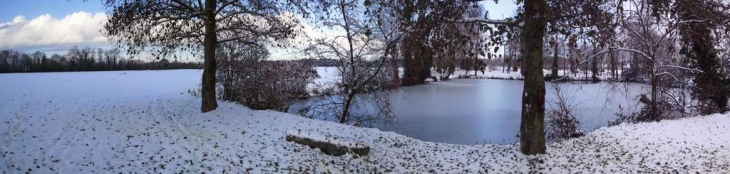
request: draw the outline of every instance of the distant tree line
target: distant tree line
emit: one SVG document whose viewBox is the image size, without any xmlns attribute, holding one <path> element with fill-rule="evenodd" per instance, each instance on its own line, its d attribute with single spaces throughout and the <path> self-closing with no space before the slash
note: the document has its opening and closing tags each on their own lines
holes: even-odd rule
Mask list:
<svg viewBox="0 0 730 174">
<path fill-rule="evenodd" d="M 4 50 L 0 51 L 0 73 L 44 72 L 88 71 L 134 70 L 143 70 L 178 69 L 202 69 L 201 62 L 190 62 L 170 61 L 164 58 L 151 61 L 145 61 L 138 59 L 123 57 L 118 49 L 96 49 L 88 47 L 84 48 L 72 47 L 66 55 L 57 54 L 53 54 L 49 57 L 46 53 L 38 51 L 33 53 L 24 53 L 12 50 Z"/>
<path fill-rule="evenodd" d="M 328 59 L 325 58 L 321 59 L 304 59 L 305 62 L 315 67 L 333 67 L 338 66 L 338 60 L 334 59 Z"/>
</svg>

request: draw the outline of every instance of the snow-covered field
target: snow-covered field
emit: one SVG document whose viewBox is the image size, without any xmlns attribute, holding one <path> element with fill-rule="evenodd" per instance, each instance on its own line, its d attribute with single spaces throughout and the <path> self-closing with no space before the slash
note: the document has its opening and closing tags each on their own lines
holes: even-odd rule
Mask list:
<svg viewBox="0 0 730 174">
<path fill-rule="evenodd" d="M 187 90 L 196 87 L 200 79 L 201 70 L 173 70 L 169 71 L 134 71 L 63 73 L 0 74 L 0 172 L 5 173 L 158 173 L 366 173 L 496 173 L 537 171 L 551 173 L 585 172 L 590 173 L 725 173 L 730 171 L 730 114 L 721 114 L 676 120 L 601 128 L 581 138 L 550 144 L 546 155 L 526 156 L 520 154 L 517 145 L 459 145 L 425 142 L 389 132 L 382 132 L 376 129 L 360 128 L 329 122 L 308 119 L 285 113 L 270 111 L 253 111 L 245 107 L 227 102 L 219 102 L 219 109 L 208 113 L 199 113 L 200 99 L 187 94 Z M 294 130 L 364 142 L 372 148 L 368 156 L 357 157 L 349 154 L 337 157 L 325 155 L 318 150 L 285 141 L 286 132 Z"/>
</svg>

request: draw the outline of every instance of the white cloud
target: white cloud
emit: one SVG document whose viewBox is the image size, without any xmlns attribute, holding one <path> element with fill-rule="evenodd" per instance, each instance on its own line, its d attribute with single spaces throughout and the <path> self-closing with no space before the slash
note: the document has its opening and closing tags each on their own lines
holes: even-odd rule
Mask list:
<svg viewBox="0 0 730 174">
<path fill-rule="evenodd" d="M 96 13 L 94 14 L 82 11 L 73 13 L 62 18 L 63 19 L 55 18 L 48 14 L 42 15 L 28 21 L 24 16 L 16 16 L 13 21 L 4 23 L 0 22 L 0 49 L 11 49 L 20 47 L 39 46 L 47 46 L 67 44 L 108 43 L 107 38 L 100 33 L 103 28 L 103 24 L 107 21 L 107 17 L 105 13 Z"/>
</svg>

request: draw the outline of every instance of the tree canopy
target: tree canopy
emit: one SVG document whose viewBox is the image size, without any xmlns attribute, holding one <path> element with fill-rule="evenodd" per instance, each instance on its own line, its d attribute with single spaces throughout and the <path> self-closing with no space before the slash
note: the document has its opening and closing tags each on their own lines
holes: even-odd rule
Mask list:
<svg viewBox="0 0 730 174">
<path fill-rule="evenodd" d="M 201 112 L 207 112 L 217 108 L 215 85 L 215 77 L 216 67 L 215 52 L 218 44 L 228 42 L 240 42 L 248 44 L 260 44 L 292 37 L 299 21 L 290 16 L 290 12 L 302 11 L 309 5 L 308 1 L 291 0 L 286 1 L 250 0 L 196 0 L 106 0 L 105 5 L 109 10 L 110 17 L 104 28 L 104 34 L 119 46 L 126 47 L 129 54 L 137 54 L 142 51 L 149 51 L 158 56 L 164 56 L 175 51 L 190 51 L 198 54 L 202 47 L 204 59 L 204 69 L 202 81 L 202 99 Z"/>
</svg>

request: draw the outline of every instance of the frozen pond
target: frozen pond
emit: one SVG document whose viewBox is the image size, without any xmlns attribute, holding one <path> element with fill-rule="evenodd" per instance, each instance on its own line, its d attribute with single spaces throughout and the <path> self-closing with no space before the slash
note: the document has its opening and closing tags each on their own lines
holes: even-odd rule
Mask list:
<svg viewBox="0 0 730 174">
<path fill-rule="evenodd" d="M 431 83 L 426 85 L 400 88 L 394 97 L 393 108 L 397 117 L 396 124 L 380 126 L 381 130 L 392 131 L 418 139 L 429 141 L 462 144 L 487 143 L 513 143 L 519 140 L 517 136 L 519 131 L 521 108 L 521 95 L 523 87 L 523 81 L 499 80 L 456 79 L 444 82 Z M 634 110 L 636 103 L 633 99 L 640 90 L 641 86 L 634 84 L 612 85 L 608 83 L 585 84 L 569 83 L 561 83 L 561 87 L 575 106 L 575 111 L 581 124 L 580 128 L 585 131 L 589 131 L 605 125 L 616 118 L 615 113 L 620 112 L 627 113 Z M 550 104 L 556 97 L 552 85 L 548 82 L 546 97 L 546 111 L 552 108 Z M 609 92 L 612 88 L 614 92 Z"/>
<path fill-rule="evenodd" d="M 455 79 L 450 81 L 434 82 L 423 85 L 408 87 L 404 87 L 394 90 L 390 98 L 392 102 L 392 108 L 396 117 L 395 123 L 387 125 L 380 125 L 374 126 L 382 130 L 394 132 L 425 141 L 440 142 L 460 144 L 498 143 L 504 144 L 517 142 L 520 122 L 521 106 L 521 95 L 524 81 L 509 80 Z M 608 121 L 614 120 L 617 112 L 628 113 L 638 110 L 636 97 L 638 93 L 642 91 L 642 85 L 622 83 L 595 83 L 589 84 L 571 83 L 558 84 L 575 106 L 574 110 L 580 122 L 580 128 L 585 131 L 591 131 L 597 128 L 607 125 Z M 551 83 L 547 83 L 546 102 L 546 111 L 552 109 L 551 104 L 555 98 L 555 91 Z M 363 109 L 354 109 L 362 113 Z"/>
</svg>

